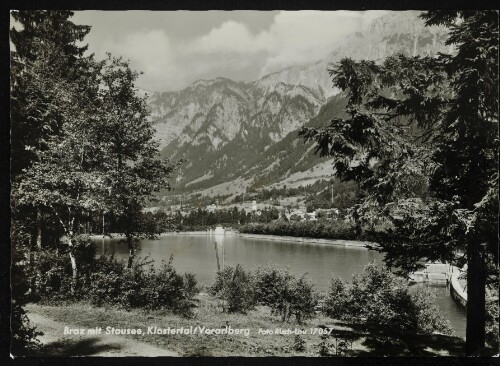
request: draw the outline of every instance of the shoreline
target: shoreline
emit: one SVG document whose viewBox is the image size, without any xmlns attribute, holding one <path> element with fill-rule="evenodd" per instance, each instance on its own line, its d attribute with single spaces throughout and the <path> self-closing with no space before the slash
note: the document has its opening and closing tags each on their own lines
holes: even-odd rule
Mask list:
<svg viewBox="0 0 500 366">
<path fill-rule="evenodd" d="M 463 274 L 463 270 L 457 267 L 452 266 L 452 273 L 450 283 L 450 289 L 451 295 L 456 302 L 464 308 L 466 308 L 467 302 L 467 293 L 460 283 L 458 278 Z"/>
<path fill-rule="evenodd" d="M 312 244 L 327 245 L 340 246 L 365 249 L 370 250 L 376 249 L 379 245 L 377 243 L 366 241 L 336 239 L 328 239 L 304 237 L 285 236 L 262 234 L 241 233 L 239 232 L 231 231 L 223 235 L 233 236 L 237 236 L 245 238 L 262 240 L 279 241 Z M 159 234 L 159 237 L 172 236 L 210 235 L 218 235 L 207 231 L 182 231 L 178 232 L 166 232 Z M 90 239 L 103 239 L 103 235 L 91 235 Z M 116 234 L 112 234 L 112 238 L 123 238 L 123 235 Z M 109 239 L 109 236 L 104 236 L 104 239 Z"/>
<path fill-rule="evenodd" d="M 237 233 L 238 236 L 247 238 L 264 239 L 262 240 L 281 241 L 303 243 L 313 244 L 328 245 L 351 247 L 366 249 L 370 250 L 375 248 L 379 245 L 373 242 L 353 240 L 335 239 L 329 239 L 313 238 L 305 237 L 283 236 L 276 235 L 258 234 L 241 233 Z"/>
</svg>

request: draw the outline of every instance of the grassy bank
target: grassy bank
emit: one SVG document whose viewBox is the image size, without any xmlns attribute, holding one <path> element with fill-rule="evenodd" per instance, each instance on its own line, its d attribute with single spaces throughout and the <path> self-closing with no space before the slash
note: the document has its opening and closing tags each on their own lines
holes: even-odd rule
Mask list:
<svg viewBox="0 0 500 366">
<path fill-rule="evenodd" d="M 166 311 L 122 310 L 115 307 L 95 307 L 83 302 L 75 303 L 64 306 L 54 306 L 30 304 L 26 308 L 28 312 L 40 315 L 64 323 L 74 324 L 84 328 L 106 327 L 111 326 L 117 328 L 142 328 L 145 332 L 150 325 L 162 328 L 191 327 L 204 326 L 208 328 L 222 328 L 229 326 L 234 329 L 250 328 L 249 336 L 242 335 L 166 335 L 156 334 L 134 335 L 121 335 L 127 337 L 173 351 L 184 356 L 320 356 L 321 349 L 326 349 L 335 356 L 337 346 L 343 341 L 348 341 L 347 346 L 341 353 L 346 356 L 387 355 L 393 356 L 402 355 L 424 356 L 445 355 L 461 355 L 463 342 L 461 338 L 438 335 L 428 336 L 413 336 L 402 342 L 388 330 L 383 331 L 360 329 L 352 325 L 336 322 L 320 314 L 314 319 L 299 325 L 293 322 L 283 322 L 270 314 L 269 308 L 260 306 L 246 314 L 222 314 L 219 301 L 206 294 L 201 294 L 196 297 L 196 304 L 193 317 L 188 319 Z M 300 336 L 304 346 L 304 350 L 297 350 L 295 336 L 287 334 L 258 334 L 259 329 L 306 329 L 328 327 L 334 328 L 329 337 L 309 333 Z M 45 353 L 42 347 L 40 355 Z"/>
</svg>

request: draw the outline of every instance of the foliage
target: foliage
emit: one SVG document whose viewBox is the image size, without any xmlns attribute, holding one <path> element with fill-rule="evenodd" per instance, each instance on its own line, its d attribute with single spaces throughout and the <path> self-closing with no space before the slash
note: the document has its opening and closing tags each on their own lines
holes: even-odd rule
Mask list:
<svg viewBox="0 0 500 366">
<path fill-rule="evenodd" d="M 306 349 L 306 343 L 303 338 L 299 335 L 295 335 L 294 339 L 293 350 L 299 352 L 304 352 Z"/>
<path fill-rule="evenodd" d="M 298 222 L 278 220 L 268 224 L 247 224 L 239 228 L 240 232 L 256 234 L 274 235 L 315 238 L 334 239 L 359 240 L 363 238 L 353 223 L 341 220 L 329 220 L 307 221 Z"/>
<path fill-rule="evenodd" d="M 17 285 L 12 287 L 11 296 L 12 297 L 10 318 L 11 340 L 11 353 L 16 356 L 23 355 L 28 355 L 39 348 L 40 344 L 37 337 L 44 334 L 31 325 L 23 307 L 28 302 L 32 299 L 33 295 L 30 291 L 30 279 L 26 274 L 30 269 L 27 253 L 18 241 L 12 249 L 11 281 Z M 15 236 L 13 242 L 20 239 L 20 236 Z"/>
<path fill-rule="evenodd" d="M 80 275 L 75 291 L 71 291 L 73 283 L 71 277 L 72 270 L 70 264 L 67 259 L 69 247 L 62 247 L 57 250 L 51 249 L 45 249 L 38 252 L 36 256 L 36 260 L 31 265 L 24 268 L 23 272 L 27 282 L 31 284 L 32 299 L 52 302 L 66 300 L 82 298 L 85 293 L 84 289 L 88 286 L 90 274 L 95 270 L 96 264 L 95 260 L 96 248 L 95 243 L 84 237 L 78 237 L 75 241 L 75 245 L 73 251 L 75 256 L 80 264 Z"/>
<path fill-rule="evenodd" d="M 38 259 L 35 269 L 29 274 L 35 278 L 34 287 L 36 292 L 36 296 L 44 300 L 63 300 L 69 296 L 76 297 L 78 296 L 76 291 L 72 293 L 70 290 L 71 288 L 71 268 L 68 263 L 67 257 L 63 253 L 59 253 L 53 250 L 46 250 L 39 253 Z"/>
<path fill-rule="evenodd" d="M 89 293 L 90 300 L 96 305 L 113 304 L 119 305 L 127 309 L 133 308 L 158 309 L 168 309 L 189 316 L 192 298 L 197 294 L 196 280 L 193 274 L 187 274 L 183 277 L 176 272 L 172 265 L 173 257 L 167 262 L 163 262 L 158 269 L 150 262 L 144 260 L 134 263 L 132 268 L 125 268 L 123 264 L 113 258 L 101 257 L 97 266 L 97 271 L 92 275 Z"/>
<path fill-rule="evenodd" d="M 191 273 L 185 273 L 183 277 L 183 290 L 185 294 L 188 299 L 192 299 L 200 292 L 200 288 L 197 283 L 196 276 L 195 274 Z"/>
<path fill-rule="evenodd" d="M 11 338 L 11 354 L 18 356 L 23 355 L 25 356 L 30 354 L 40 348 L 41 345 L 37 337 L 44 334 L 43 332 L 37 331 L 35 327 L 32 326 L 24 310 L 20 305 L 14 304 L 11 310 L 11 320 L 10 324 L 12 337 Z"/>
<path fill-rule="evenodd" d="M 162 262 L 160 268 L 155 270 L 150 269 L 148 273 L 146 288 L 144 291 L 146 294 L 147 307 L 154 309 L 165 308 L 181 311 L 185 311 L 189 305 L 188 301 L 192 299 L 192 296 L 197 295 L 195 275 L 191 274 L 186 277 L 179 275 L 172 266 L 173 256 L 171 256 L 168 262 Z M 189 284 L 184 281 L 185 278 L 189 279 Z"/>
<path fill-rule="evenodd" d="M 368 328 L 378 327 L 378 329 L 387 329 L 398 334 L 431 334 L 436 331 L 446 334 L 451 333 L 450 325 L 438 311 L 435 305 L 432 305 L 433 294 L 428 290 L 414 290 L 408 285 L 407 281 L 391 273 L 387 268 L 370 263 L 364 269 L 362 273 L 354 275 L 352 283 L 348 286 L 337 279 L 333 280 L 323 308 L 324 312 L 329 316 L 348 321 L 361 324 Z"/>
<path fill-rule="evenodd" d="M 209 288 L 209 293 L 222 299 L 224 303 L 224 310 L 230 313 L 233 312 L 245 312 L 253 308 L 256 304 L 256 300 L 253 282 L 253 276 L 248 272 L 239 264 L 234 267 L 230 266 L 218 271 L 214 282 Z"/>
<path fill-rule="evenodd" d="M 342 280 L 338 278 L 333 278 L 331 281 L 329 290 L 327 296 L 323 305 L 323 310 L 325 314 L 335 319 L 339 319 L 343 317 L 349 309 L 347 301 L 348 299 L 348 295 L 346 286 Z"/>
<path fill-rule="evenodd" d="M 304 320 L 313 318 L 315 314 L 315 309 L 318 304 L 318 294 L 313 289 L 313 285 L 311 280 L 305 278 L 305 274 L 292 282 L 290 304 L 288 310 L 287 319 L 289 319 L 291 315 L 294 315 L 297 322 L 301 324 Z"/>
<path fill-rule="evenodd" d="M 283 321 L 288 321 L 292 315 L 295 316 L 296 321 L 300 324 L 303 320 L 312 318 L 318 301 L 318 295 L 313 289 L 313 285 L 303 276 L 297 279 L 287 270 L 274 265 L 260 266 L 255 272 L 254 283 L 257 300 L 260 304 L 265 305 L 270 307 L 273 314 L 280 315 Z"/>
<path fill-rule="evenodd" d="M 34 290 L 40 300 L 44 302 L 57 303 L 86 299 L 98 306 L 113 305 L 128 309 L 136 308 L 153 309 L 167 309 L 186 315 L 190 315 L 191 301 L 199 291 L 195 275 L 190 273 L 182 275 L 178 274 L 172 265 L 173 257 L 167 262 L 163 262 L 159 267 L 155 267 L 152 262 L 146 259 L 139 261 L 129 268 L 112 256 L 95 257 L 96 249 L 95 244 L 89 240 L 81 239 L 76 244 L 76 255 L 80 264 L 80 275 L 77 290 L 71 293 L 71 267 L 67 260 L 67 252 L 48 249 L 39 253 L 35 268 L 25 272 L 28 282 L 34 277 Z"/>
<path fill-rule="evenodd" d="M 258 300 L 260 304 L 270 306 L 273 314 L 281 315 L 282 319 L 285 320 L 288 313 L 289 304 L 291 299 L 291 286 L 293 277 L 287 270 L 274 265 L 267 265 L 258 268 L 255 274 L 255 287 Z"/>
<path fill-rule="evenodd" d="M 323 357 L 332 355 L 331 354 L 331 349 L 333 345 L 330 343 L 328 338 L 329 338 L 327 334 L 323 334 L 322 336 L 321 334 L 321 341 L 319 345 L 319 355 Z"/>
<path fill-rule="evenodd" d="M 152 198 L 152 193 L 161 189 L 169 189 L 168 177 L 174 166 L 158 158 L 158 144 L 154 139 L 155 130 L 151 121 L 148 117 L 149 113 L 145 97 L 141 98 L 137 95 L 134 84 L 139 74 L 131 70 L 128 62 L 120 58 L 114 58 L 108 53 L 108 58 L 103 63 L 100 78 L 101 88 L 98 96 L 100 111 L 105 119 L 98 126 L 99 137 L 97 141 L 106 144 L 106 148 L 102 150 L 103 173 L 100 178 L 103 182 L 107 190 L 106 195 L 102 198 L 106 206 L 102 209 L 113 216 L 115 232 L 125 234 L 132 258 L 134 253 L 133 240 L 137 237 L 153 235 L 143 223 L 141 211 L 148 199 Z"/>
<path fill-rule="evenodd" d="M 80 43 L 90 30 L 89 26 L 73 24 L 69 19 L 74 13 L 70 11 L 19 10 L 11 12 L 13 18 L 21 25 L 20 29 L 12 28 L 10 32 L 10 38 L 15 50 L 11 54 L 11 115 L 12 137 L 12 174 L 14 178 L 37 159 L 37 152 L 46 149 L 47 137 L 59 134 L 63 118 L 61 106 L 65 98 L 65 83 L 85 79 L 86 75 L 85 64 L 91 59 L 82 56 L 88 47 Z"/>
<path fill-rule="evenodd" d="M 14 220 L 19 222 L 16 226 L 31 234 L 29 248 L 42 247 L 42 224 L 57 222 L 48 232 L 52 235 L 60 235 L 63 228 L 68 236 L 74 230 L 63 223 L 74 222 L 71 216 L 80 209 L 86 210 L 92 203 L 87 195 L 70 195 L 90 180 L 83 161 L 88 164 L 78 150 L 78 143 L 85 142 L 85 131 L 76 134 L 77 125 L 91 131 L 95 117 L 93 101 L 98 88 L 97 77 L 98 64 L 93 60 L 93 56 L 83 57 L 86 47 L 80 43 L 91 28 L 73 24 L 69 19 L 74 13 L 70 11 L 13 11 L 12 16 L 22 27 L 12 28 L 10 34 L 14 50 L 11 54 L 11 112 L 12 134 L 12 205 L 15 212 Z M 72 166 L 66 173 L 63 168 L 66 163 Z M 45 241 L 48 245 L 54 239 L 46 236 Z M 59 209 L 64 205 L 70 206 L 69 211 Z M 74 282 L 75 286 L 77 270 L 74 265 Z M 52 172 L 49 167 L 58 159 Z M 71 251 L 69 256 L 74 264 L 74 257 Z M 30 261 L 34 260 L 35 255 L 30 255 Z M 71 134 L 72 139 L 64 139 Z M 50 209 L 51 215 L 45 218 Z M 56 218 L 55 213 L 63 215 Z"/>
<path fill-rule="evenodd" d="M 269 306 L 272 314 L 280 316 L 283 321 L 289 321 L 293 315 L 299 324 L 305 320 L 313 317 L 319 296 L 313 289 L 312 283 L 303 276 L 296 278 L 287 270 L 274 265 L 268 265 L 260 267 L 254 272 L 246 272 L 240 264 L 235 267 L 228 267 L 218 272 L 215 281 L 208 289 L 211 294 L 220 298 L 224 301 L 224 309 L 229 312 L 245 312 L 251 309 L 257 304 Z"/>
<path fill-rule="evenodd" d="M 489 291 L 487 295 L 486 309 L 486 342 L 494 349 L 498 350 L 500 345 L 499 326 L 498 287 Z"/>
</svg>

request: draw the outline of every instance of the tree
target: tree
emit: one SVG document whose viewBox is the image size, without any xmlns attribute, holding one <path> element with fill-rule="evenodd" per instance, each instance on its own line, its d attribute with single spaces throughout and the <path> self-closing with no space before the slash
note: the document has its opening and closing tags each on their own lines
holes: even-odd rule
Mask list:
<svg viewBox="0 0 500 366">
<path fill-rule="evenodd" d="M 80 233 L 82 223 L 90 220 L 91 213 L 102 211 L 103 199 L 106 188 L 102 177 L 105 171 L 102 165 L 101 157 L 104 153 L 106 145 L 98 143 L 99 137 L 100 118 L 96 95 L 89 93 L 85 95 L 78 92 L 72 87 L 72 83 L 64 81 L 59 86 L 63 91 L 60 99 L 51 101 L 59 108 L 62 122 L 59 134 L 46 137 L 46 147 L 37 153 L 37 159 L 23 173 L 18 182 L 14 183 L 12 196 L 15 204 L 21 207 L 32 206 L 47 211 L 56 218 L 65 235 L 67 244 L 70 248 L 69 255 L 73 271 L 73 291 L 75 290 L 78 274 L 76 259 L 74 252 L 74 240 Z M 95 72 L 87 82 L 91 84 L 97 79 L 99 67 L 95 67 Z M 94 93 L 99 88 L 94 87 Z"/>
<path fill-rule="evenodd" d="M 129 242 L 139 232 L 144 231 L 145 225 L 141 225 L 141 206 L 153 191 L 165 188 L 167 177 L 173 166 L 157 157 L 157 146 L 152 140 L 154 131 L 148 116 L 145 99 L 137 97 L 134 84 L 138 74 L 129 69 L 128 63 L 120 59 L 113 59 L 109 54 L 107 60 L 97 62 L 91 57 L 82 57 L 85 48 L 76 47 L 74 43 L 83 39 L 89 28 L 77 26 L 68 21 L 72 12 L 22 12 L 19 17 L 23 22 L 24 31 L 13 31 L 13 36 L 20 45 L 20 50 L 16 57 L 25 68 L 13 70 L 22 77 L 31 72 L 36 83 L 31 82 L 37 92 L 26 99 L 23 94 L 13 94 L 20 112 L 15 122 L 22 126 L 23 118 L 34 123 L 47 133 L 35 134 L 32 139 L 34 154 L 23 164 L 19 174 L 14 181 L 12 198 L 16 208 L 33 208 L 46 212 L 54 218 L 64 234 L 68 246 L 73 275 L 72 291 L 76 291 L 78 268 L 75 247 L 77 237 L 83 233 L 85 224 L 104 212 L 112 213 L 117 219 Z M 19 127 L 19 145 L 25 150 L 33 150 L 24 138 L 27 131 Z M 22 155 L 22 151 L 13 151 L 13 155 Z M 29 44 L 33 43 L 33 47 L 26 47 L 22 40 Z M 54 60 L 55 55 L 61 56 L 62 61 Z M 45 86 L 49 93 L 43 93 Z M 13 90 L 20 87 L 17 83 Z M 55 36 L 51 33 L 63 33 Z"/>
<path fill-rule="evenodd" d="M 465 253 L 467 264 L 467 288 L 468 294 L 466 344 L 466 355 L 480 355 L 485 345 L 485 291 L 490 279 L 497 280 L 498 246 L 498 149 L 498 13 L 493 11 L 470 12 L 452 11 L 431 11 L 423 15 L 427 25 L 445 25 L 450 29 L 447 44 L 455 49 L 454 54 L 440 54 L 436 57 L 390 57 L 380 64 L 370 61 L 355 62 L 344 58 L 331 72 L 335 85 L 348 95 L 347 111 L 350 117 L 333 119 L 328 127 L 321 129 L 303 128 L 301 132 L 305 139 L 315 139 L 320 155 L 333 156 L 336 173 L 341 179 L 358 181 L 364 195 L 353 214 L 358 222 L 369 222 L 378 217 L 386 217 L 393 226 L 387 233 L 379 233 L 377 239 L 386 255 L 387 264 L 407 272 L 416 268 L 422 259 L 460 263 L 461 252 Z"/>
<path fill-rule="evenodd" d="M 148 118 L 149 113 L 146 103 L 146 99 L 137 96 L 134 83 L 139 74 L 131 70 L 128 63 L 120 58 L 112 58 L 109 53 L 101 75 L 102 88 L 99 93 L 100 110 L 105 120 L 99 127 L 99 141 L 107 145 L 101 158 L 103 162 L 104 184 L 109 189 L 106 201 L 107 211 L 115 217 L 115 229 L 124 234 L 129 250 L 129 258 L 128 267 L 131 267 L 135 251 L 134 239 L 143 235 L 152 236 L 156 234 L 145 227 L 141 210 L 147 199 L 152 198 L 152 193 L 165 189 L 170 189 L 168 178 L 175 166 L 158 158 L 158 145 L 154 138 L 155 131 L 152 123 Z"/>
<path fill-rule="evenodd" d="M 73 13 L 68 11 L 12 11 L 12 16 L 17 23 L 10 31 L 10 39 L 12 44 L 10 73 L 11 79 L 10 100 L 11 144 L 12 220 L 11 240 L 13 253 L 12 260 L 12 277 L 14 285 L 12 293 L 12 352 L 21 352 L 37 345 L 36 338 L 39 333 L 31 327 L 22 307 L 29 300 L 34 288 L 34 283 L 25 283 L 25 275 L 28 267 L 33 267 L 36 259 L 35 249 L 42 249 L 42 219 L 44 212 L 39 202 L 20 199 L 19 188 L 34 163 L 39 162 L 43 153 L 50 147 L 50 140 L 62 133 L 62 125 L 64 121 L 64 108 L 69 100 L 67 90 L 85 90 L 88 84 L 82 81 L 86 81 L 93 70 L 85 68 L 92 57 L 83 57 L 86 47 L 77 45 L 89 31 L 90 27 L 73 25 L 68 19 Z"/>
<path fill-rule="evenodd" d="M 11 147 L 12 154 L 11 179 L 14 185 L 22 179 L 24 171 L 39 158 L 39 153 L 47 148 L 47 139 L 60 133 L 63 119 L 60 100 L 64 100 L 69 85 L 83 93 L 87 86 L 88 72 L 93 72 L 88 66 L 93 56 L 83 57 L 87 47 L 79 45 L 91 27 L 72 24 L 69 18 L 74 14 L 70 11 L 21 11 L 12 11 L 12 16 L 16 22 L 9 33 L 13 48 L 11 55 Z M 19 221 L 31 234 L 29 247 L 33 250 L 42 248 L 42 237 L 43 221 L 50 221 L 51 218 L 46 218 L 43 208 L 30 205 L 21 207 L 18 205 L 14 207 L 14 220 Z"/>
<path fill-rule="evenodd" d="M 60 107 L 54 101 L 61 97 L 63 90 L 59 82 L 64 80 L 75 81 L 85 78 L 88 67 L 88 62 L 93 56 L 83 57 L 84 53 L 87 49 L 87 45 L 82 46 L 78 45 L 90 31 L 90 26 L 75 25 L 68 19 L 74 14 L 70 11 L 21 10 L 11 12 L 12 16 L 21 28 L 12 27 L 9 37 L 15 49 L 11 51 L 11 87 L 12 165 L 12 177 L 16 176 L 34 160 L 38 151 L 44 149 L 46 137 L 58 133 L 61 123 Z M 77 83 L 73 85 L 81 90 L 86 86 L 82 83 Z"/>
</svg>

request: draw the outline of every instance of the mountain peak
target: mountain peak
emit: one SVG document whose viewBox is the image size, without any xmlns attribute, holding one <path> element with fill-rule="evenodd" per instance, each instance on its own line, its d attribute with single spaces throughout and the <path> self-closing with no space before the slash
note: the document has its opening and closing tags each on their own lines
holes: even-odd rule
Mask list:
<svg viewBox="0 0 500 366">
<path fill-rule="evenodd" d="M 253 82 L 234 81 L 224 76 L 209 80 L 197 80 L 182 91 L 157 94 L 149 98 L 163 154 L 174 160 L 182 158 L 187 162 L 180 168 L 178 184 L 193 187 L 219 183 L 225 179 L 249 179 L 252 175 L 264 173 L 278 179 L 289 170 L 301 167 L 309 169 L 315 160 L 308 158 L 304 147 L 300 148 L 303 155 L 299 156 L 297 129 L 315 119 L 324 107 L 328 106 L 315 123 L 328 121 L 334 115 L 341 115 L 346 108 L 339 90 L 334 88 L 329 71 L 331 65 L 346 57 L 358 60 L 364 59 L 378 61 L 397 54 L 403 54 L 407 56 L 428 55 L 449 51 L 445 43 L 447 36 L 446 29 L 439 27 L 425 27 L 423 20 L 418 17 L 419 11 L 390 13 L 375 19 L 365 30 L 354 33 L 347 37 L 325 58 L 309 64 L 297 65 L 265 75 Z"/>
</svg>

